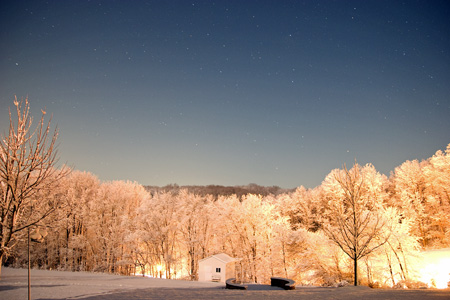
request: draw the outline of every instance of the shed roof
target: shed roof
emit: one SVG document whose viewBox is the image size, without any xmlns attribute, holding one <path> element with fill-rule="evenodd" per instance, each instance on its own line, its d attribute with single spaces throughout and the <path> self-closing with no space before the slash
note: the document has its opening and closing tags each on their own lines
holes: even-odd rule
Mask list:
<svg viewBox="0 0 450 300">
<path fill-rule="evenodd" d="M 205 258 L 199 261 L 202 261 L 207 260 L 213 258 L 219 260 L 224 263 L 226 264 L 227 263 L 237 261 L 237 259 L 233 258 L 228 255 L 224 253 L 220 253 L 220 254 L 213 255 Z"/>
</svg>

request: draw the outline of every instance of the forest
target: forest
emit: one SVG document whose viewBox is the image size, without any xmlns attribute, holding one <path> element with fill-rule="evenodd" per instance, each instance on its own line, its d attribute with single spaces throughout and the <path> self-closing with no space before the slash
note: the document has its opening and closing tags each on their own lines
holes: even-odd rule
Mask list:
<svg viewBox="0 0 450 300">
<path fill-rule="evenodd" d="M 36 211 L 58 203 L 52 215 L 37 222 L 35 228 L 46 233 L 42 241 L 31 245 L 31 267 L 47 269 L 101 272 L 128 275 L 138 274 L 175 279 L 197 280 L 198 260 L 222 252 L 239 259 L 238 277 L 247 282 L 267 283 L 272 275 L 293 278 L 298 284 L 330 286 L 354 280 L 354 271 L 358 272 L 357 283 L 372 286 L 417 287 L 421 280 L 416 264 L 423 250 L 445 248 L 450 246 L 450 143 L 445 151 L 438 150 L 432 157 L 422 161 L 406 161 L 395 169 L 389 177 L 380 174 L 372 164 L 362 165 L 355 163 L 349 170 L 344 166 L 329 173 L 320 185 L 310 190 L 301 186 L 294 190 L 283 190 L 276 187 L 266 188 L 255 185 L 236 187 L 182 187 L 171 185 L 163 188 L 143 186 L 135 182 L 123 181 L 101 182 L 93 173 L 74 171 L 57 182 L 51 193 L 33 195 Z M 17 233 L 5 260 L 5 265 L 18 267 L 27 265 L 27 231 Z M 30 212 L 24 209 L 23 216 Z"/>
</svg>

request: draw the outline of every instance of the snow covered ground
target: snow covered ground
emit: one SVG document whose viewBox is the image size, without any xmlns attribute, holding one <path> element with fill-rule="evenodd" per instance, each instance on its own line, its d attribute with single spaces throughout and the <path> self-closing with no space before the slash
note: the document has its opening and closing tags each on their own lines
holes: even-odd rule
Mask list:
<svg viewBox="0 0 450 300">
<path fill-rule="evenodd" d="M 274 299 L 280 300 L 287 299 L 401 299 L 409 300 L 438 299 L 450 299 L 450 289 L 440 290 L 431 289 L 423 290 L 398 290 L 372 289 L 365 287 L 324 288 L 300 288 L 290 291 L 269 289 L 263 286 L 253 286 L 253 290 L 241 291 L 224 289 L 224 285 L 220 283 L 181 281 L 138 277 L 129 277 L 113 275 L 87 273 L 83 272 L 71 272 L 32 270 L 31 275 L 32 288 L 31 293 L 32 299 L 75 299 L 104 300 L 109 299 L 113 300 L 126 299 L 181 299 L 185 300 L 198 299 L 243 299 L 247 300 Z M 2 278 L 0 282 L 0 300 L 12 300 L 27 299 L 27 269 L 20 269 L 2 268 Z"/>
</svg>

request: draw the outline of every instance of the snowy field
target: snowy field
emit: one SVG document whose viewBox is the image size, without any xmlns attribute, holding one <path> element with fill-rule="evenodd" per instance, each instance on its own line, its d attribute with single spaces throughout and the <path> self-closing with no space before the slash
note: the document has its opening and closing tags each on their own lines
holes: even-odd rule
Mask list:
<svg viewBox="0 0 450 300">
<path fill-rule="evenodd" d="M 411 300 L 438 299 L 450 299 L 450 289 L 440 290 L 431 289 L 421 290 L 403 290 L 371 289 L 367 287 L 323 288 L 301 288 L 291 291 L 272 289 L 266 286 L 256 285 L 252 286 L 246 291 L 226 290 L 222 283 L 197 282 L 148 278 L 87 273 L 83 272 L 70 272 L 31 270 L 31 277 L 32 286 L 31 293 L 32 299 L 87 299 L 91 300 L 148 299 L 181 299 L 185 300 L 198 299 L 244 299 L 248 300 L 273 299 L 281 300 L 288 299 L 399 299 Z M 27 269 L 20 269 L 2 268 L 2 278 L 0 282 L 0 300 L 12 300 L 27 299 Z"/>
</svg>

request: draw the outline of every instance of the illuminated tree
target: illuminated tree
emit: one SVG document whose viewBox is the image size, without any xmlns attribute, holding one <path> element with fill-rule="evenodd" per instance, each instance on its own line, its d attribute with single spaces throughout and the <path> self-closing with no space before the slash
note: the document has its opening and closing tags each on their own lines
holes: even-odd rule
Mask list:
<svg viewBox="0 0 450 300">
<path fill-rule="evenodd" d="M 345 266 L 347 260 L 344 253 L 320 230 L 313 232 L 300 228 L 290 234 L 290 240 L 288 249 L 290 259 L 294 262 L 292 275 L 287 278 L 292 278 L 298 283 L 309 285 L 331 286 L 344 280 L 347 274 Z"/>
<path fill-rule="evenodd" d="M 144 246 L 149 257 L 148 259 L 152 269 L 158 265 L 164 268 L 166 278 L 171 279 L 176 271 L 179 248 L 178 245 L 180 232 L 179 231 L 179 223 L 180 219 L 179 210 L 177 199 L 172 192 L 160 192 L 147 199 L 141 203 L 138 209 L 138 216 L 136 219 L 139 225 L 140 231 L 140 239 Z"/>
<path fill-rule="evenodd" d="M 423 172 L 426 179 L 426 185 L 427 199 L 429 204 L 427 208 L 430 221 L 430 234 L 436 247 L 437 246 L 449 247 L 450 243 L 450 143 L 445 152 L 438 150 L 428 161 L 429 163 L 423 168 Z"/>
<path fill-rule="evenodd" d="M 211 195 L 203 197 L 189 192 L 184 189 L 177 194 L 178 202 L 180 207 L 178 212 L 180 221 L 179 225 L 181 246 L 183 245 L 187 254 L 188 268 L 188 272 L 191 280 L 198 280 L 198 262 L 199 260 L 208 256 L 208 249 L 210 238 L 212 234 L 211 229 L 212 216 L 210 214 L 212 199 Z"/>
<path fill-rule="evenodd" d="M 10 249 L 15 235 L 21 231 L 37 224 L 51 214 L 58 206 L 58 199 L 53 198 L 49 204 L 45 196 L 58 182 L 62 178 L 70 171 L 66 168 L 56 170 L 57 157 L 56 142 L 59 130 L 55 129 L 53 134 L 50 133 L 50 119 L 46 124 L 44 121 L 45 111 L 42 111 L 42 115 L 36 127 L 32 128 L 33 119 L 30 113 L 30 107 L 27 99 L 20 101 L 15 100 L 14 104 L 16 108 L 17 124 L 14 124 L 13 113 L 9 109 L 9 117 L 10 123 L 8 135 L 2 138 L 0 144 L 0 262 Z M 38 193 L 43 197 L 35 198 Z"/>
<path fill-rule="evenodd" d="M 123 258 L 129 257 L 128 253 L 129 249 L 124 242 L 128 234 L 129 227 L 137 213 L 136 211 L 140 204 L 147 199 L 148 195 L 142 186 L 136 183 L 127 181 L 113 181 L 102 183 L 100 186 L 95 201 L 90 202 L 86 223 L 87 228 L 84 234 L 90 246 L 94 259 L 91 263 L 96 271 L 105 271 L 111 273 L 117 273 L 126 274 L 133 262 Z"/>
<path fill-rule="evenodd" d="M 406 161 L 396 168 L 392 180 L 395 193 L 392 199 L 393 204 L 398 207 L 401 211 L 404 217 L 411 219 L 414 222 L 411 228 L 411 233 L 419 237 L 423 248 L 426 247 L 431 239 L 430 232 L 430 223 L 428 215 L 428 206 L 431 205 L 427 200 L 426 187 L 426 179 L 424 175 L 423 168 L 429 162 L 425 161 L 421 162 L 414 160 L 412 161 Z"/>
<path fill-rule="evenodd" d="M 345 166 L 343 170 L 334 170 L 327 177 L 322 185 L 327 196 L 328 201 L 327 214 L 329 225 L 323 227 L 329 238 L 341 248 L 344 253 L 348 255 L 353 262 L 354 268 L 354 285 L 358 285 L 358 260 L 366 256 L 384 244 L 385 244 L 389 237 L 389 222 L 384 218 L 381 212 L 383 208 L 383 203 L 387 195 L 384 190 L 386 178 L 378 173 L 372 165 L 367 165 L 363 168 L 356 163 L 353 168 L 348 170 Z"/>
<path fill-rule="evenodd" d="M 278 195 L 276 203 L 277 208 L 283 216 L 289 217 L 292 229 L 303 228 L 313 232 L 317 231 L 320 227 L 319 219 L 318 216 L 322 214 L 323 205 L 320 202 L 320 196 L 321 188 L 307 189 L 301 186 L 291 193 Z"/>
<path fill-rule="evenodd" d="M 62 181 L 64 192 L 65 203 L 64 207 L 57 212 L 58 216 L 57 226 L 54 234 L 47 240 L 54 245 L 45 245 L 48 251 L 53 248 L 56 254 L 50 255 L 55 257 L 59 256 L 59 265 L 53 267 L 63 267 L 67 270 L 78 271 L 87 269 L 87 252 L 88 247 L 86 237 L 86 232 L 89 222 L 89 204 L 96 200 L 100 184 L 98 178 L 91 174 L 86 172 L 74 171 Z"/>
<path fill-rule="evenodd" d="M 249 194 L 239 199 L 234 195 L 227 197 L 220 197 L 216 203 L 216 211 L 217 216 L 214 230 L 220 238 L 215 242 L 233 256 L 241 259 L 240 264 L 247 276 L 251 281 L 261 283 L 270 281 L 270 276 L 277 274 L 284 276 L 285 273 L 282 255 L 282 238 L 279 234 L 290 229 L 287 218 L 280 215 L 273 203 L 273 198 Z"/>
</svg>

